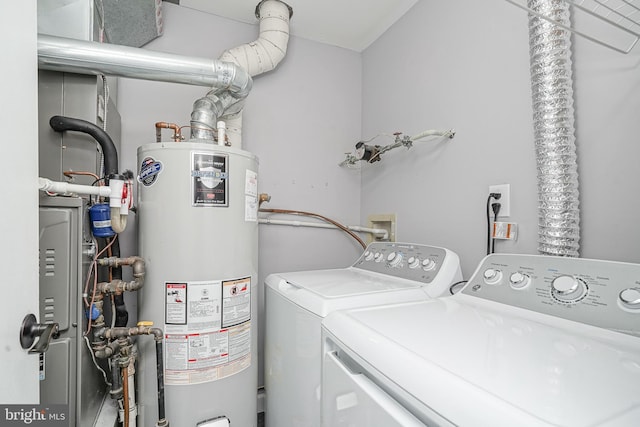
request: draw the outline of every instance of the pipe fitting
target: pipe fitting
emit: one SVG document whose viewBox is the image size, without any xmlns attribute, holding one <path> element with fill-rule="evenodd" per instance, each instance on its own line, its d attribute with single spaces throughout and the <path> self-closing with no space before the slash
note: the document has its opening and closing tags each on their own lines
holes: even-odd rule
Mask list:
<svg viewBox="0 0 640 427">
<path fill-rule="evenodd" d="M 112 341 L 105 345 L 98 345 L 92 346 L 96 358 L 104 359 L 112 357 L 114 355 L 119 353 L 120 349 L 120 345 L 118 341 Z"/>
<path fill-rule="evenodd" d="M 143 287 L 144 283 L 140 278 L 130 281 L 125 281 L 117 279 L 110 282 L 102 282 L 97 284 L 97 290 L 102 293 L 107 294 L 117 294 L 128 291 L 136 291 Z"/>
<path fill-rule="evenodd" d="M 138 290 L 144 286 L 144 281 L 146 273 L 145 268 L 145 263 L 143 258 L 136 256 L 132 256 L 127 258 L 119 258 L 115 257 L 101 258 L 97 260 L 98 266 L 118 267 L 126 265 L 127 266 L 132 266 L 134 280 L 129 282 L 118 279 L 115 279 L 110 282 L 102 282 L 97 284 L 97 290 L 101 293 L 116 293 L 116 294 L 127 291 L 134 291 Z"/>
<path fill-rule="evenodd" d="M 106 330 L 104 334 L 105 338 L 110 339 L 117 339 L 128 338 L 133 336 L 148 335 L 153 335 L 156 341 L 161 341 L 165 337 L 162 329 L 149 326 L 145 325 L 137 325 L 137 326 L 129 328 L 122 327 L 110 328 Z"/>
<path fill-rule="evenodd" d="M 145 267 L 144 259 L 138 256 L 133 256 L 125 258 L 113 257 L 101 258 L 97 260 L 99 266 L 117 267 L 124 266 L 133 266 L 134 274 L 137 270 L 139 272 L 141 271 L 144 275 Z"/>
<path fill-rule="evenodd" d="M 156 142 L 161 142 L 162 140 L 161 129 L 172 129 L 174 132 L 172 139 L 176 142 L 182 141 L 182 136 L 180 128 L 177 124 L 164 122 L 155 122 L 156 132 Z"/>
<path fill-rule="evenodd" d="M 267 193 L 261 193 L 260 192 L 258 202 L 259 200 L 259 208 L 263 203 L 268 202 L 266 203 L 270 202 L 271 198 L 271 196 Z"/>
</svg>

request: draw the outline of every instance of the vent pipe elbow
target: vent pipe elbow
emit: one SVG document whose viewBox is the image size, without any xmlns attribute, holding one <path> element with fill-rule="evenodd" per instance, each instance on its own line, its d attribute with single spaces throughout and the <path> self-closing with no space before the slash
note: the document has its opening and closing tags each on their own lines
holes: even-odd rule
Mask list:
<svg viewBox="0 0 640 427">
<path fill-rule="evenodd" d="M 241 45 L 223 52 L 219 60 L 233 63 L 243 68 L 253 77 L 275 69 L 285 56 L 289 37 L 289 20 L 292 15 L 292 9 L 285 3 L 278 0 L 263 0 L 256 8 L 256 15 L 259 19 L 259 37 L 253 42 Z"/>
<path fill-rule="evenodd" d="M 248 73 L 248 79 L 275 69 L 282 60 L 286 54 L 289 37 L 289 22 L 293 12 L 291 7 L 279 0 L 262 0 L 256 7 L 256 15 L 259 20 L 259 36 L 256 40 L 225 51 L 219 56 L 219 61 L 236 66 Z M 212 90 L 205 97 L 195 101 L 191 119 L 191 139 L 200 139 L 213 140 L 213 134 L 219 120 L 225 121 L 229 138 L 232 144 L 241 147 L 242 110 L 244 106 L 244 98 L 235 98 L 227 96 L 226 91 Z"/>
</svg>

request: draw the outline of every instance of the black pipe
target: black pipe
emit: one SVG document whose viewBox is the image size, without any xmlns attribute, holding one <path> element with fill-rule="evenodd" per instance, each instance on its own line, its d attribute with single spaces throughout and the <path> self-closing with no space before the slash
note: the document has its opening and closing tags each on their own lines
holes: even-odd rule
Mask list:
<svg viewBox="0 0 640 427">
<path fill-rule="evenodd" d="M 112 175 L 118 175 L 118 156 L 116 147 L 111 138 L 104 130 L 92 123 L 84 120 L 56 115 L 51 118 L 49 123 L 52 129 L 58 132 L 71 131 L 76 131 L 88 134 L 94 138 L 101 147 L 104 157 L 105 173 L 105 177 L 109 177 Z"/>
<path fill-rule="evenodd" d="M 117 327 L 126 327 L 128 323 L 128 313 L 124 299 L 123 293 L 118 294 L 114 292 L 114 300 L 115 312 L 111 312 L 111 319 L 115 317 L 113 325 Z M 97 270 L 98 272 L 98 283 L 109 282 L 112 280 L 122 280 L 122 267 L 103 267 L 99 266 Z M 114 237 L 111 238 L 97 238 L 98 246 L 98 250 L 101 251 L 108 245 L 111 239 L 115 239 L 111 246 L 111 257 L 120 258 L 120 252 L 119 239 Z M 105 258 L 110 257 L 106 251 L 100 258 Z M 109 268 L 111 268 L 111 277 L 109 277 Z"/>
<path fill-rule="evenodd" d="M 124 299 L 124 293 L 116 293 L 114 296 L 115 313 L 111 314 L 115 316 L 115 320 L 114 327 L 126 327 L 128 322 L 128 313 Z M 111 247 L 111 252 L 113 257 L 120 258 L 120 252 L 119 239 L 116 237 Z M 122 267 L 112 267 L 112 280 L 122 280 Z"/>
<path fill-rule="evenodd" d="M 157 376 L 158 377 L 157 382 L 158 408 L 158 426 L 169 426 L 167 419 L 166 421 L 165 408 L 164 383 L 163 355 L 162 342 L 161 339 L 156 339 L 156 354 Z"/>
<path fill-rule="evenodd" d="M 110 359 L 111 363 L 112 383 L 110 394 L 112 399 L 118 399 L 122 397 L 123 391 L 123 387 L 121 379 L 120 370 L 118 365 L 118 361 L 116 357 Z"/>
</svg>

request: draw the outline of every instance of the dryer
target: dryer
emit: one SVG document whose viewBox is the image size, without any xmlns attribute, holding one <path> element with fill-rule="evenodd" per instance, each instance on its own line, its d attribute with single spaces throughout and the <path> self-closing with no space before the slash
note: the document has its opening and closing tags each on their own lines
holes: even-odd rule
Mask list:
<svg viewBox="0 0 640 427">
<path fill-rule="evenodd" d="M 640 264 L 545 256 L 503 254 L 486 256 L 462 291 L 448 298 L 331 313 L 323 321 L 323 341 L 324 345 L 322 391 L 323 425 L 328 427 L 349 426 L 384 427 L 403 426 L 552 426 L 579 427 L 640 425 Z"/>
<path fill-rule="evenodd" d="M 403 302 L 427 300 L 449 294 L 450 286 L 462 279 L 458 255 L 445 248 L 409 243 L 375 242 L 370 244 L 352 266 L 345 268 L 272 274 L 266 278 L 265 307 L 265 388 L 266 396 L 265 419 L 267 427 L 320 427 L 320 393 L 322 355 L 321 342 L 321 320 L 335 310 Z"/>
</svg>

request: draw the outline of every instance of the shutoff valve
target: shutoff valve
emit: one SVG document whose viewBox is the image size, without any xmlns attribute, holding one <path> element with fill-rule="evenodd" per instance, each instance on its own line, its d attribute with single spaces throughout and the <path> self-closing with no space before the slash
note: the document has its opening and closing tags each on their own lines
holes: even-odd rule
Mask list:
<svg viewBox="0 0 640 427">
<path fill-rule="evenodd" d="M 392 149 L 403 146 L 408 149 L 412 147 L 414 141 L 430 136 L 437 136 L 453 138 L 456 132 L 453 129 L 444 131 L 440 130 L 429 130 L 413 136 L 404 135 L 400 132 L 393 133 L 394 143 L 384 146 L 366 144 L 381 135 L 379 135 L 367 141 L 359 141 L 355 146 L 355 150 L 351 153 L 346 153 L 346 158 L 338 165 L 343 166 L 350 166 L 354 165 L 359 161 L 365 161 L 368 163 L 374 163 L 380 160 L 382 154 Z"/>
</svg>

